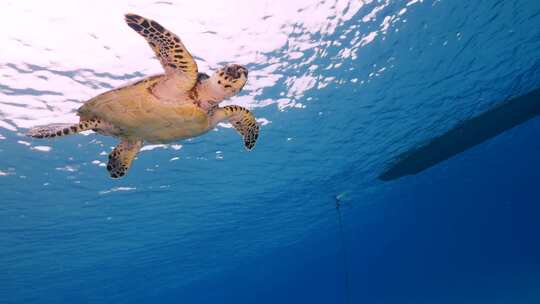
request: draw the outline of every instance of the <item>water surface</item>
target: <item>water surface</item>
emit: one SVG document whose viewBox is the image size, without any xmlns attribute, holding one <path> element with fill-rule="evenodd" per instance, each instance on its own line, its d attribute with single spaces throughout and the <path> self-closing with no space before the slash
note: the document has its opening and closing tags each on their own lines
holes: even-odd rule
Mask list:
<svg viewBox="0 0 540 304">
<path fill-rule="evenodd" d="M 538 238 L 540 145 L 538 139 L 540 121 L 537 117 L 416 176 L 385 183 L 376 179 L 396 156 L 507 100 L 540 87 L 540 2 L 531 0 L 502 1 L 399 0 L 361 1 L 228 1 L 4 1 L 0 14 L 0 298 L 9 303 L 179 303 L 276 303 L 343 303 L 349 297 L 350 303 L 534 303 L 539 299 L 540 249 Z M 85 100 L 124 83 L 162 72 L 146 42 L 123 23 L 123 13 L 132 12 L 155 19 L 180 36 L 197 60 L 200 71 L 209 72 L 226 63 L 237 62 L 250 68 L 249 81 L 243 92 L 225 103 L 250 107 L 262 125 L 260 139 L 254 151 L 246 153 L 238 136 L 227 123 L 203 136 L 169 145 L 146 145 L 125 179 L 110 180 L 104 167 L 116 139 L 89 134 L 48 141 L 25 138 L 25 129 L 42 124 L 77 121 L 75 111 Z M 350 289 L 346 290 L 335 206 L 336 198 L 342 203 L 345 248 L 347 252 Z"/>
</svg>

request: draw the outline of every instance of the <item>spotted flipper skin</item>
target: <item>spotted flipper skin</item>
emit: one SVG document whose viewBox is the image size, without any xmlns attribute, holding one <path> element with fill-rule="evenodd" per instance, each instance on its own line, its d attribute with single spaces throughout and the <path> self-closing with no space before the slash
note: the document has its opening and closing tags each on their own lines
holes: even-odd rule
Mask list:
<svg viewBox="0 0 540 304">
<path fill-rule="evenodd" d="M 177 82 L 178 86 L 186 91 L 190 90 L 197 82 L 198 69 L 195 61 L 177 35 L 169 31 L 155 21 L 135 14 L 125 14 L 125 22 L 134 30 L 145 38 L 155 53 L 165 70 L 166 74 L 180 76 L 181 80 Z"/>
<path fill-rule="evenodd" d="M 35 127 L 29 130 L 25 135 L 36 138 L 51 138 L 70 135 L 85 131 L 99 128 L 102 123 L 99 119 L 91 119 L 89 120 L 84 120 L 77 124 L 72 125 L 70 124 L 53 124 L 39 127 Z"/>
<path fill-rule="evenodd" d="M 243 107 L 234 105 L 224 106 L 226 107 L 216 109 L 213 115 L 212 119 L 214 124 L 220 121 L 227 120 L 231 123 L 236 130 L 242 135 L 244 142 L 245 148 L 250 151 L 255 145 L 258 138 L 259 134 L 260 127 L 252 113 L 247 109 Z"/>
<path fill-rule="evenodd" d="M 142 140 L 130 140 L 124 139 L 117 145 L 109 155 L 109 159 L 107 167 L 108 172 L 112 178 L 119 178 L 125 175 L 129 169 L 133 160 L 139 151 L 142 146 Z"/>
</svg>

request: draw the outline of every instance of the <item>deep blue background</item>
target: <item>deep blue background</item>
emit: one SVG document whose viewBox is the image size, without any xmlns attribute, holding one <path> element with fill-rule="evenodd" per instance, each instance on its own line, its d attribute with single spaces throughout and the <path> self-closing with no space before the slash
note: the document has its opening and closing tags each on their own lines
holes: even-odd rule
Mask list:
<svg viewBox="0 0 540 304">
<path fill-rule="evenodd" d="M 347 244 L 350 263 L 351 303 L 536 303 L 540 298 L 540 246 L 538 240 L 540 205 L 540 191 L 536 185 L 540 178 L 539 142 L 532 139 L 540 130 L 540 119 L 535 119 L 455 158 L 419 176 L 402 181 L 374 202 L 354 201 L 349 208 L 344 207 Z M 258 302 L 262 303 L 295 302 L 331 303 L 344 301 L 344 280 L 336 215 L 331 206 L 332 200 L 326 196 L 329 205 L 327 217 L 330 221 L 303 243 L 273 252 L 269 257 L 246 263 L 237 272 L 214 277 L 195 285 L 188 294 L 197 302 Z M 319 191 L 321 198 L 325 198 L 325 191 Z"/>
<path fill-rule="evenodd" d="M 276 99 L 290 88 L 287 81 L 299 75 L 310 75 L 326 86 L 309 88 L 295 100 L 306 107 L 281 109 L 273 105 L 253 109 L 256 115 L 272 122 L 262 127 L 260 140 L 253 153 L 244 153 L 236 133 L 224 128 L 184 143 L 181 150 L 158 149 L 140 154 L 127 178 L 116 182 L 107 178 L 103 168 L 89 164 L 93 159 L 107 159 L 98 153 L 114 145 L 115 140 L 94 135 L 67 138 L 50 143 L 51 153 L 39 153 L 18 142 L 27 139 L 20 132 L 1 129 L 0 152 L 0 175 L 0 302 L 15 303 L 344 303 L 348 294 L 352 303 L 540 303 L 540 187 L 540 118 L 536 118 L 416 176 L 385 183 L 375 179 L 395 157 L 508 98 L 518 96 L 540 86 L 540 1 L 427 1 L 408 6 L 406 0 L 369 3 L 330 34 L 308 32 L 300 23 L 290 35 L 291 42 L 302 34 L 319 43 L 319 49 L 304 50 L 305 58 L 287 59 L 287 46 L 266 55 L 283 63 L 276 72 L 285 76 L 268 88 L 256 100 Z M 337 212 L 334 205 L 337 196 L 342 202 L 344 242 L 351 290 L 346 290 Z M 384 16 L 394 16 L 406 6 L 406 17 L 382 32 L 380 25 Z M 379 4 L 382 9 L 376 23 L 360 21 Z M 374 30 L 379 35 L 370 43 L 361 45 L 355 37 L 365 37 Z M 272 63 L 256 62 L 247 65 L 253 71 L 263 70 Z M 344 48 L 358 51 L 355 58 L 340 53 Z M 215 157 L 217 150 L 225 156 L 222 160 Z"/>
</svg>

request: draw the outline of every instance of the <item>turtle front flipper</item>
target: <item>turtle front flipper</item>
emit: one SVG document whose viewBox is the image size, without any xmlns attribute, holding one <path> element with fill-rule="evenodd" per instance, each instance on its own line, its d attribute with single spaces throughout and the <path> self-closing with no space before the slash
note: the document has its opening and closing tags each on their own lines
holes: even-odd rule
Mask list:
<svg viewBox="0 0 540 304">
<path fill-rule="evenodd" d="M 102 126 L 103 122 L 99 119 L 92 119 L 88 120 L 83 120 L 77 124 L 53 124 L 45 126 L 35 127 L 29 130 L 25 135 L 36 138 L 51 138 L 79 133 L 80 132 L 94 129 L 98 129 Z"/>
<path fill-rule="evenodd" d="M 255 118 L 251 112 L 247 109 L 243 107 L 234 105 L 226 106 L 225 107 L 216 109 L 213 113 L 211 122 L 213 126 L 219 122 L 224 120 L 228 120 L 238 132 L 242 135 L 246 149 L 250 150 L 254 147 L 259 135 L 259 126 Z"/>
<path fill-rule="evenodd" d="M 112 178 L 117 178 L 121 177 L 125 175 L 129 169 L 133 160 L 139 151 L 142 146 L 143 141 L 138 139 L 134 140 L 123 139 L 113 150 L 109 155 L 109 159 L 108 163 L 107 168 Z"/>
<path fill-rule="evenodd" d="M 173 33 L 169 31 L 155 21 L 143 17 L 135 14 L 125 14 L 125 22 L 133 29 L 145 38 L 153 50 L 160 61 L 169 79 L 174 79 L 176 87 L 185 92 L 190 91 L 197 82 L 198 69 L 195 61 L 192 56 L 185 47 L 179 38 Z"/>
</svg>

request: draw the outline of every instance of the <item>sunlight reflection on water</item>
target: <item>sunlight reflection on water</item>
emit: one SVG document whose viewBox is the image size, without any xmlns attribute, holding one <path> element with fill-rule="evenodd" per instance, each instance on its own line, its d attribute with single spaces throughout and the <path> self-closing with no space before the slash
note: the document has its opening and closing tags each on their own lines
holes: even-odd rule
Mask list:
<svg viewBox="0 0 540 304">
<path fill-rule="evenodd" d="M 239 265 L 249 259 L 327 232 L 334 219 L 336 197 L 349 205 L 351 223 L 370 206 L 382 203 L 389 190 L 416 187 L 417 179 L 384 184 L 375 179 L 388 160 L 464 119 L 487 109 L 510 96 L 520 94 L 538 86 L 540 74 L 538 18 L 540 6 L 532 1 L 488 1 L 414 0 L 314 1 L 310 0 L 244 1 L 4 1 L 0 13 L 0 183 L 3 196 L 0 211 L 2 240 L 7 243 L 0 257 L 8 271 L 0 272 L 8 285 L 0 293 L 13 294 L 19 304 L 26 297 L 57 296 L 56 289 L 74 291 L 91 280 L 98 296 L 107 278 L 115 296 L 133 291 L 138 296 L 139 285 L 128 280 L 125 286 L 114 285 L 134 275 L 122 268 L 125 261 L 141 262 L 141 273 L 152 273 L 149 287 L 164 293 L 199 277 Z M 222 64 L 236 62 L 249 67 L 249 81 L 242 93 L 225 102 L 251 107 L 262 126 L 260 139 L 255 150 L 247 153 L 229 124 L 222 124 L 203 136 L 171 144 L 144 146 L 130 174 L 121 180 L 110 180 L 105 169 L 108 155 L 117 140 L 87 132 L 58 140 L 33 140 L 22 134 L 29 126 L 77 121 L 76 110 L 87 99 L 130 81 L 161 72 L 161 66 L 144 40 L 124 23 L 123 14 L 130 11 L 156 20 L 180 36 L 196 58 L 201 72 L 209 72 Z M 432 184 L 445 175 L 445 167 L 428 176 Z M 22 288 L 33 284 L 39 289 Z"/>
<path fill-rule="evenodd" d="M 10 1 L 0 14 L 1 20 L 10 26 L 0 26 L 0 55 L 3 61 L 0 65 L 0 126 L 11 131 L 54 122 L 74 122 L 78 120 L 74 113 L 81 103 L 97 94 L 143 76 L 162 72 L 159 64 L 144 41 L 125 25 L 122 16 L 126 12 L 136 12 L 157 20 L 179 35 L 197 59 L 200 71 L 209 71 L 226 62 L 236 62 L 247 65 L 250 70 L 250 78 L 243 94 L 226 103 L 237 103 L 251 108 L 277 105 L 280 110 L 290 107 L 301 108 L 305 106 L 299 100 L 307 90 L 324 88 L 336 78 L 319 76 L 319 70 L 338 69 L 344 60 L 356 60 L 360 48 L 386 32 L 391 24 L 400 21 L 409 6 L 420 1 L 415 0 L 405 3 L 398 14 L 378 19 L 378 15 L 390 1 L 323 1 L 315 3 L 311 0 L 293 1 L 189 1 L 176 3 L 160 1 L 138 1 L 137 4 L 124 1 L 94 1 L 90 3 L 75 3 L 71 1 Z M 328 55 L 326 49 L 331 46 L 341 46 L 340 40 L 326 40 L 325 36 L 334 34 L 336 28 L 356 15 L 361 8 L 369 4 L 373 4 L 358 24 L 354 24 L 341 35 L 341 39 L 351 39 L 350 32 L 354 33 L 349 47 L 343 47 L 328 66 L 319 66 L 313 62 Z M 264 90 L 273 86 L 281 81 L 287 89 L 274 98 L 261 99 Z M 357 30 L 364 23 L 377 23 L 379 28 L 364 34 Z M 292 76 L 284 76 L 292 70 L 299 70 Z M 378 67 L 378 73 L 382 73 L 386 67 Z"/>
</svg>

